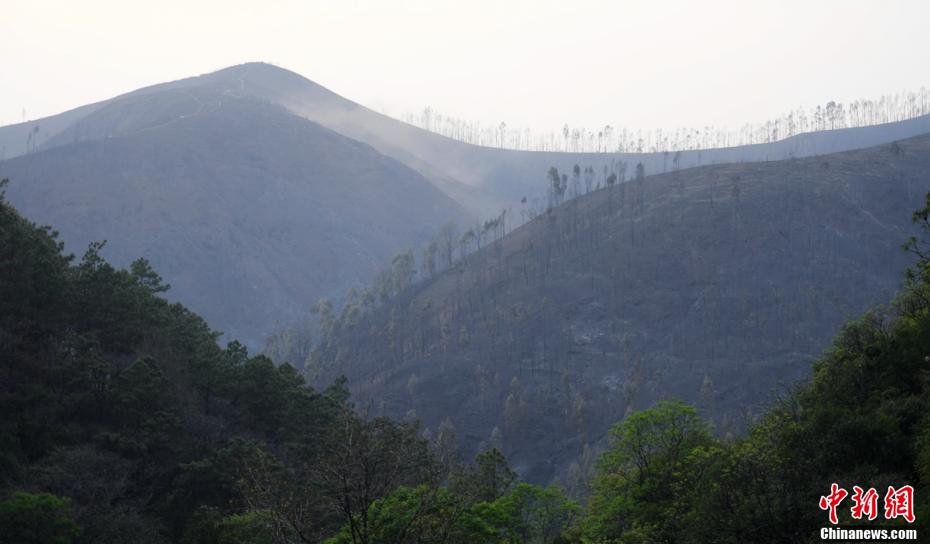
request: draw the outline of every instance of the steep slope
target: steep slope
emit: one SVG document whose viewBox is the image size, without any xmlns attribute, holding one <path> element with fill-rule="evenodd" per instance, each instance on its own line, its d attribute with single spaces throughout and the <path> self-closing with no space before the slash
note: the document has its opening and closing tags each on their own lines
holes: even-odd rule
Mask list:
<svg viewBox="0 0 930 544">
<path fill-rule="evenodd" d="M 419 172 L 475 215 L 490 217 L 507 208 L 516 208 L 523 197 L 533 198 L 545 196 L 545 172 L 551 165 L 568 172 L 575 164 L 594 167 L 594 186 L 605 179 L 605 170 L 618 170 L 619 161 L 627 163 L 630 172 L 637 163 L 642 163 L 649 174 L 671 170 L 673 153 L 565 153 L 513 151 L 470 145 L 423 130 L 378 113 L 342 97 L 296 73 L 264 63 L 246 63 L 207 74 L 144 88 L 108 101 L 115 102 L 164 91 L 203 92 L 230 97 L 249 97 L 283 106 L 291 112 L 369 145 Z M 869 147 L 930 132 L 930 115 L 919 118 L 882 125 L 805 134 L 772 143 L 729 148 L 680 152 L 678 168 L 712 164 L 773 160 L 816 155 Z M 27 123 L 0 128 L 0 156 L 13 157 L 31 148 L 41 148 L 81 139 L 99 138 L 120 130 L 117 122 L 102 132 L 86 125 L 84 118 L 102 106 L 94 104 L 55 116 Z"/>
<path fill-rule="evenodd" d="M 738 431 L 772 399 L 772 392 L 806 375 L 811 361 L 826 348 L 837 327 L 874 304 L 893 298 L 908 257 L 899 247 L 912 232 L 910 214 L 930 186 L 930 135 L 870 149 L 805 159 L 702 167 L 638 180 L 595 192 L 563 204 L 356 320 L 343 319 L 314 355 L 310 369 L 323 379 L 346 373 L 356 397 L 389 414 L 415 413 L 429 427 L 453 425 L 468 452 L 487 442 L 501 443 L 517 468 L 532 481 L 544 481 L 565 471 L 570 461 L 601 441 L 610 422 L 671 395 L 699 405 L 722 434 Z"/>
<path fill-rule="evenodd" d="M 272 542 L 270 514 L 291 524 L 309 541 L 319 542 L 338 532 L 347 519 L 336 513 L 347 500 L 363 505 L 403 484 L 415 485 L 435 465 L 425 442 L 417 439 L 417 427 L 388 421 L 368 422 L 354 415 L 342 383 L 315 392 L 290 365 L 277 366 L 263 356 L 251 357 L 238 342 L 221 349 L 207 323 L 182 305 L 167 303 L 160 295 L 165 285 L 145 260 L 134 262 L 131 270 L 116 269 L 95 253 L 76 263 L 64 255 L 54 236 L 21 216 L 5 200 L 0 186 L 0 429 L 0 543 L 163 544 L 183 542 Z M 362 479 L 349 472 L 357 466 L 341 454 L 387 458 L 388 451 L 404 463 L 383 463 L 365 473 L 359 497 L 319 476 L 321 468 L 355 482 Z M 289 497 L 302 496 L 299 501 L 275 501 L 260 491 L 259 482 L 268 478 L 278 488 L 290 485 Z M 347 451 L 339 431 L 369 438 Z M 294 502 L 313 513 L 296 520 L 285 509 Z M 225 527 L 225 516 L 247 520 L 245 532 Z M 287 479 L 279 478 L 278 466 L 287 466 Z"/>
<path fill-rule="evenodd" d="M 419 171 L 474 212 L 486 217 L 495 215 L 503 208 L 517 207 L 523 197 L 539 197 L 545 194 L 545 173 L 551 165 L 566 173 L 576 164 L 592 167 L 596 177 L 592 184 L 603 183 L 607 172 L 618 170 L 621 161 L 627 164 L 629 173 L 637 163 L 642 163 L 649 174 L 671 171 L 674 153 L 581 153 L 517 151 L 469 145 L 398 121 L 325 91 L 313 84 L 313 89 L 295 86 L 292 94 L 283 94 L 277 97 L 288 109 L 359 141 L 363 141 Z M 806 133 L 771 143 L 695 151 L 679 152 L 678 168 L 737 162 L 753 162 L 805 157 L 869 147 L 930 132 L 930 115 L 882 125 Z M 227 69 L 238 70 L 244 78 L 261 79 L 269 68 L 265 65 L 246 65 Z"/>
<path fill-rule="evenodd" d="M 614 170 L 619 161 L 627 162 L 630 171 L 641 161 L 649 174 L 671 170 L 672 153 L 564 153 L 515 151 L 470 145 L 403 123 L 348 100 L 296 74 L 263 63 L 250 63 L 225 69 L 206 76 L 215 84 L 226 85 L 273 100 L 299 115 L 315 121 L 354 139 L 368 143 L 380 151 L 419 171 L 472 211 L 486 217 L 495 215 L 503 208 L 515 207 L 522 197 L 545 195 L 545 172 L 551 165 L 568 172 L 574 164 L 593 167 L 599 182 L 604 180 L 603 169 Z M 919 118 L 882 125 L 803 134 L 773 143 L 697 151 L 682 151 L 678 161 L 679 168 L 711 164 L 764 161 L 817 155 L 869 147 L 930 132 L 930 115 Z"/>
<path fill-rule="evenodd" d="M 38 221 L 56 225 L 69 249 L 80 253 L 90 241 L 108 239 L 104 254 L 121 267 L 140 255 L 147 255 L 173 287 L 170 294 L 206 317 L 220 329 L 256 347 L 277 324 L 298 319 L 318 297 L 338 294 L 354 283 L 369 280 L 376 267 L 402 248 L 416 247 L 445 220 L 466 221 L 463 209 L 414 171 L 362 144 L 344 137 L 269 103 L 201 89 L 166 89 L 129 96 L 105 104 L 73 126 L 50 139 L 45 149 L 0 163 L 0 176 L 11 178 L 8 200 Z"/>
</svg>

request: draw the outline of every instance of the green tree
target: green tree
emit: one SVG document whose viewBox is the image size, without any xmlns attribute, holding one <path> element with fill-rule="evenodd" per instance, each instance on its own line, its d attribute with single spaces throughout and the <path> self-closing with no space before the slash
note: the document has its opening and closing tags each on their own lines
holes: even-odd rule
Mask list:
<svg viewBox="0 0 930 544">
<path fill-rule="evenodd" d="M 615 425 L 610 432 L 610 447 L 601 458 L 587 517 L 584 523 L 586 534 L 593 540 L 615 540 L 621 542 L 654 541 L 674 542 L 678 521 L 676 498 L 683 474 L 690 470 L 696 449 L 711 446 L 713 442 L 708 424 L 702 421 L 695 409 L 678 401 L 665 401 L 652 408 L 631 414 L 627 419 Z"/>
<path fill-rule="evenodd" d="M 140 286 L 153 294 L 161 293 L 169 290 L 171 285 L 163 283 L 162 279 L 152 267 L 149 261 L 143 257 L 132 262 L 130 266 L 130 272 Z"/>
<path fill-rule="evenodd" d="M 477 502 L 491 502 L 508 493 L 518 481 L 518 476 L 509 466 L 505 457 L 498 449 L 492 448 L 479 453 L 476 458 L 474 465 L 466 468 L 463 474 L 458 477 L 456 491 L 460 494 L 471 497 Z"/>
<path fill-rule="evenodd" d="M 566 531 L 572 524 L 579 509 L 577 504 L 565 497 L 561 489 L 554 486 L 546 487 L 535 486 L 525 483 L 519 483 L 507 494 L 490 503 L 482 503 L 478 508 L 480 515 L 498 528 L 500 541 L 509 544 L 553 544 L 568 541 Z"/>
<path fill-rule="evenodd" d="M 0 544 L 69 544 L 76 541 L 82 531 L 70 516 L 70 501 L 48 493 L 30 493 L 19 491 L 0 503 Z"/>
</svg>

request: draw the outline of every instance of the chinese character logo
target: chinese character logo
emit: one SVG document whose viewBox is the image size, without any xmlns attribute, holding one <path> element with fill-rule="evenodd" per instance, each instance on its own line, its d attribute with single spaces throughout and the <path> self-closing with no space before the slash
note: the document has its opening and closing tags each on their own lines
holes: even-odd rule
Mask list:
<svg viewBox="0 0 930 544">
<path fill-rule="evenodd" d="M 891 520 L 901 517 L 912 524 L 915 520 L 913 501 L 914 490 L 912 486 L 906 485 L 897 489 L 890 485 L 884 497 L 884 519 Z M 864 489 L 858 486 L 853 486 L 852 505 L 850 511 L 852 519 L 859 520 L 865 518 L 871 521 L 877 518 L 879 510 L 878 503 L 879 495 L 875 488 Z M 837 512 L 840 505 L 849 495 L 848 491 L 837 484 L 833 483 L 829 494 L 820 497 L 819 506 L 822 510 L 829 511 L 829 522 L 835 525 L 839 523 Z"/>
<path fill-rule="evenodd" d="M 885 519 L 893 519 L 902 516 L 909 523 L 913 523 L 915 520 L 913 509 L 913 487 L 907 484 L 896 491 L 894 487 L 889 486 L 884 499 L 885 509 Z"/>
<path fill-rule="evenodd" d="M 875 520 L 878 514 L 878 492 L 872 487 L 865 493 L 862 488 L 858 486 L 853 487 L 854 492 L 852 498 L 854 504 L 851 510 L 851 515 L 853 519 L 859 520 L 865 515 L 869 521 Z"/>
<path fill-rule="evenodd" d="M 835 525 L 838 524 L 837 508 L 842 501 L 847 497 L 848 493 L 845 489 L 839 488 L 838 484 L 833 483 L 831 487 L 831 493 L 826 496 L 821 496 L 819 505 L 822 510 L 829 510 L 829 518 L 831 523 Z"/>
</svg>

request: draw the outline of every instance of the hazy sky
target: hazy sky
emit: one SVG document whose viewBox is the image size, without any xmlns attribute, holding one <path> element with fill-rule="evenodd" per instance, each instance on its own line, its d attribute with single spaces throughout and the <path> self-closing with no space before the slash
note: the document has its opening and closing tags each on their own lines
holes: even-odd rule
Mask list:
<svg viewBox="0 0 930 544">
<path fill-rule="evenodd" d="M 206 72 L 247 61 L 263 60 L 294 70 L 358 102 L 396 115 L 428 106 L 463 118 L 545 130 L 567 123 L 592 128 L 606 124 L 636 128 L 718 125 L 734 127 L 746 121 L 761 121 L 792 108 L 930 87 L 930 1 L 641 1 L 387 1 L 194 1 L 160 0 L 156 2 L 4 0 L 0 24 L 0 125 L 21 121 L 24 107 L 27 119 L 48 115 L 150 84 Z"/>
</svg>

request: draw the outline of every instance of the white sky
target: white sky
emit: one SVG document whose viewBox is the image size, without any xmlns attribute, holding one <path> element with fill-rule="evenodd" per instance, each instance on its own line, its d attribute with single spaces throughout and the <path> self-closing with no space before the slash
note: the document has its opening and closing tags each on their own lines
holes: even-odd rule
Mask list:
<svg viewBox="0 0 930 544">
<path fill-rule="evenodd" d="M 830 100 L 844 101 L 930 86 L 930 1 L 691 1 L 687 2 L 566 0 L 562 2 L 501 0 L 426 1 L 264 1 L 4 0 L 0 10 L 0 125 L 20 121 L 25 107 L 27 120 L 48 115 L 150 84 L 202 73 L 250 60 L 264 60 L 295 71 L 355 101 L 395 115 L 432 106 L 440 112 L 474 120 L 547 130 L 566 124 L 593 128 L 607 124 L 636 128 L 717 125 L 735 127 L 747 121 L 762 121 L 798 106 L 807 107 Z"/>
</svg>

